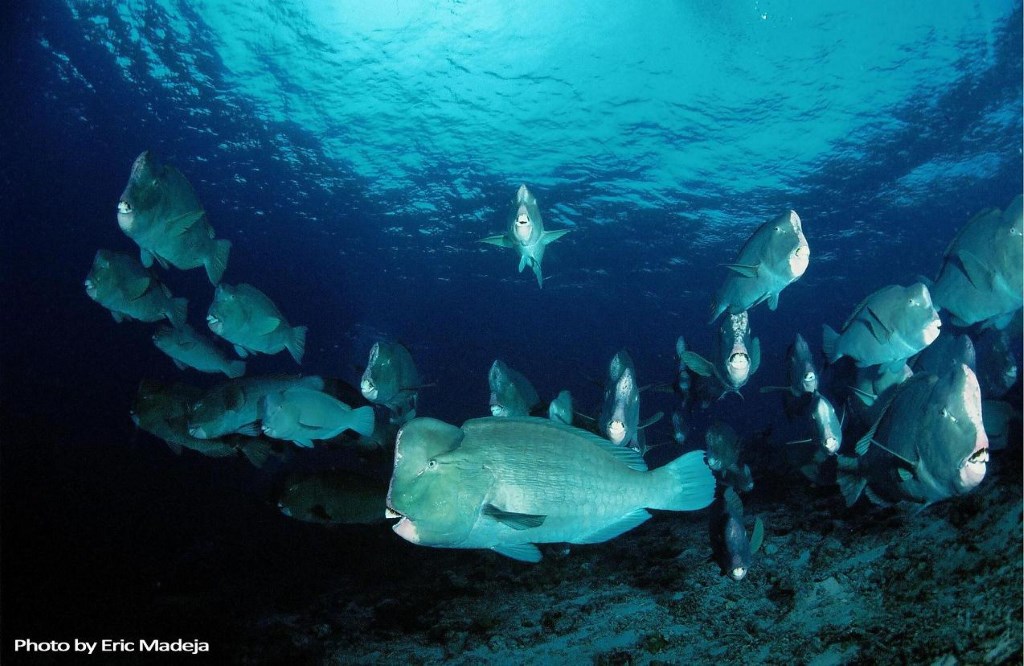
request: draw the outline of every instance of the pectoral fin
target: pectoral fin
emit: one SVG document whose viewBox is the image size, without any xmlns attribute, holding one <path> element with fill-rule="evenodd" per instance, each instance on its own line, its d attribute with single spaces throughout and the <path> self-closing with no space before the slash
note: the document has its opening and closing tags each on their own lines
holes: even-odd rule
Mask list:
<svg viewBox="0 0 1024 666">
<path fill-rule="evenodd" d="M 564 229 L 560 230 L 545 231 L 539 241 L 544 245 L 549 244 L 560 238 L 569 232 L 569 229 Z"/>
<path fill-rule="evenodd" d="M 697 353 L 690 351 L 686 351 L 681 358 L 681 359 L 688 369 L 697 374 L 704 377 L 709 377 L 714 376 L 714 368 L 712 364 Z"/>
<path fill-rule="evenodd" d="M 972 286 L 980 290 L 985 289 L 985 284 L 991 280 L 986 279 L 991 274 L 991 270 L 975 255 L 967 251 L 958 251 L 953 258 L 955 263 L 968 280 Z"/>
<path fill-rule="evenodd" d="M 502 234 L 488 237 L 481 239 L 480 242 L 489 244 L 505 248 L 511 248 L 515 245 L 508 239 L 506 235 Z"/>
<path fill-rule="evenodd" d="M 731 264 L 724 264 L 725 267 L 744 277 L 752 278 L 756 278 L 758 275 L 760 263 L 753 265 Z"/>
<path fill-rule="evenodd" d="M 659 411 L 647 419 L 641 422 L 638 426 L 638 430 L 646 428 L 656 423 L 662 419 L 664 415 L 663 411 Z"/>
<path fill-rule="evenodd" d="M 540 561 L 542 556 L 538 548 L 532 544 L 517 544 L 509 545 L 495 546 L 491 548 L 495 552 L 506 557 L 517 560 L 530 563 L 536 563 Z"/>
<path fill-rule="evenodd" d="M 893 333 L 892 329 L 869 307 L 864 307 L 868 317 L 866 320 L 875 338 L 883 342 L 882 337 L 877 331 L 881 331 L 886 341 L 890 339 Z"/>
<path fill-rule="evenodd" d="M 752 375 L 756 373 L 761 361 L 761 354 L 759 338 L 754 338 L 750 350 L 750 370 L 749 374 Z"/>
<path fill-rule="evenodd" d="M 268 316 L 259 322 L 259 326 L 254 326 L 254 332 L 260 335 L 266 335 L 271 333 L 276 330 L 282 323 L 281 319 L 273 316 Z"/>
<path fill-rule="evenodd" d="M 760 518 L 756 518 L 755 523 L 750 541 L 750 550 L 752 554 L 757 552 L 760 548 L 763 542 L 764 534 L 764 523 Z"/>
<path fill-rule="evenodd" d="M 492 504 L 487 504 L 483 509 L 483 515 L 487 516 L 509 527 L 518 531 L 524 530 L 541 526 L 547 517 L 546 515 L 535 515 L 504 511 L 496 507 Z"/>
</svg>

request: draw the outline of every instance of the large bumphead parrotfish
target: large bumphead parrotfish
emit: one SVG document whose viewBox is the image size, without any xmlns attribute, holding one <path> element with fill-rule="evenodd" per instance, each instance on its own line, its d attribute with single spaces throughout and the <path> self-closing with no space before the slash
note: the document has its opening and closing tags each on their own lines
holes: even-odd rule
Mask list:
<svg viewBox="0 0 1024 666">
<path fill-rule="evenodd" d="M 139 245 L 143 266 L 150 267 L 155 259 L 166 269 L 169 264 L 183 270 L 204 266 L 211 283 L 218 284 L 227 266 L 231 243 L 226 240 L 217 240 L 200 202 L 188 181 L 176 168 L 168 165 L 159 165 L 149 151 L 144 151 L 133 163 L 128 183 L 118 202 L 117 211 L 118 224 L 128 237 Z"/>
<path fill-rule="evenodd" d="M 255 353 L 274 354 L 287 349 L 295 361 L 300 364 L 305 350 L 307 327 L 290 325 L 275 304 L 260 290 L 248 284 L 242 283 L 235 286 L 220 284 L 216 288 L 207 318 L 208 327 L 216 334 L 234 345 L 236 353 L 243 358 Z"/>
<path fill-rule="evenodd" d="M 231 378 L 236 378 L 245 374 L 246 362 L 229 358 L 208 338 L 200 335 L 189 326 L 178 328 L 160 326 L 153 335 L 154 345 L 171 359 L 180 370 L 191 368 L 206 373 L 222 373 Z"/>
<path fill-rule="evenodd" d="M 497 417 L 528 416 L 533 408 L 539 403 L 539 395 L 533 386 L 525 376 L 509 367 L 500 360 L 495 360 L 489 371 L 488 376 L 490 392 L 489 403 L 491 414 Z"/>
<path fill-rule="evenodd" d="M 310 473 L 293 473 L 286 479 L 283 490 L 278 500 L 278 507 L 285 516 L 302 521 L 321 524 L 371 524 L 386 521 L 384 513 L 387 484 L 343 470 L 322 470 Z"/>
<path fill-rule="evenodd" d="M 415 417 L 418 393 L 421 383 L 419 375 L 410 353 L 404 345 L 396 342 L 378 341 L 371 348 L 367 365 L 361 378 L 360 389 L 363 396 L 372 403 L 387 407 L 393 413 L 393 419 L 396 423 L 405 421 Z"/>
<path fill-rule="evenodd" d="M 989 445 L 983 423 L 981 393 L 976 377 L 969 367 L 961 365 L 940 375 L 926 372 L 916 374 L 899 386 L 880 419 L 856 445 L 857 458 L 839 457 L 838 478 L 840 487 L 848 505 L 852 505 L 864 491 L 873 502 L 885 504 L 903 500 L 928 504 L 973 490 L 985 477 Z"/>
<path fill-rule="evenodd" d="M 719 566 L 723 575 L 737 581 L 742 580 L 750 569 L 752 556 L 761 546 L 764 534 L 764 526 L 760 518 L 756 519 L 752 534 L 749 539 L 745 528 L 742 503 L 736 492 L 728 486 L 720 486 L 716 491 L 716 496 L 709 512 L 709 535 L 712 548 L 712 558 Z"/>
<path fill-rule="evenodd" d="M 148 269 L 144 267 L 130 254 L 100 249 L 96 254 L 92 266 L 84 284 L 88 296 L 108 310 L 116 322 L 120 323 L 126 319 L 153 322 L 166 318 L 173 326 L 179 328 L 185 325 L 187 313 L 187 300 L 183 298 L 173 298 L 169 289 Z"/>
<path fill-rule="evenodd" d="M 243 454 L 254 466 L 261 467 L 271 454 L 271 444 L 262 438 L 244 438 L 237 440 L 225 438 L 202 439 L 191 435 L 188 428 L 188 421 L 191 405 L 203 395 L 202 389 L 183 384 L 167 384 L 145 379 L 140 385 L 132 408 L 131 417 L 137 427 L 163 440 L 175 454 L 180 454 L 184 447 L 205 456 L 219 458 Z"/>
<path fill-rule="evenodd" d="M 387 516 L 401 519 L 392 529 L 411 543 L 432 547 L 490 549 L 504 556 L 533 563 L 542 559 L 537 543 L 564 542 L 580 544 L 606 542 L 651 518 L 646 508 L 679 511 L 699 510 L 713 500 L 715 481 L 700 451 L 691 452 L 651 472 L 636 451 L 611 443 L 591 433 L 543 418 L 521 417 L 501 418 L 487 417 L 467 421 L 461 428 L 430 418 L 417 418 L 404 426 L 397 437 L 394 467 L 387 498 Z"/>
<path fill-rule="evenodd" d="M 979 322 L 1003 328 L 1013 313 L 1024 305 L 1024 237 L 1022 233 L 1022 198 L 1019 194 L 1003 212 L 993 208 L 978 213 L 959 232 L 946 251 L 938 277 L 931 291 L 937 307 L 950 313 L 952 324 L 965 327 Z"/>
<path fill-rule="evenodd" d="M 373 407 L 367 405 L 354 408 L 319 390 L 300 387 L 294 387 L 266 394 L 262 399 L 259 411 L 262 430 L 269 437 L 291 441 L 302 447 L 313 447 L 313 440 L 326 440 L 336 437 L 346 430 L 351 430 L 364 437 L 369 437 L 373 432 L 375 423 Z"/>
<path fill-rule="evenodd" d="M 939 336 L 941 322 L 927 287 L 919 282 L 909 286 L 889 285 L 873 293 L 857 306 L 838 334 L 828 325 L 823 325 L 823 346 L 826 357 L 833 363 L 843 356 L 851 356 L 859 367 L 885 364 L 895 372 L 901 368 L 906 360 L 929 345 Z"/>
<path fill-rule="evenodd" d="M 726 265 L 730 273 L 712 301 L 710 323 L 714 322 L 722 313 L 738 314 L 745 311 L 766 300 L 770 309 L 775 310 L 778 305 L 779 294 L 787 286 L 802 276 L 808 267 L 810 255 L 809 246 L 802 230 L 801 220 L 795 211 L 791 210 L 761 225 L 744 244 L 733 263 Z"/>
<path fill-rule="evenodd" d="M 689 369 L 695 373 L 704 377 L 715 377 L 728 390 L 737 392 L 759 368 L 761 359 L 759 339 L 752 337 L 748 313 L 742 312 L 738 314 L 730 314 L 724 319 L 718 333 L 718 358 L 716 364 L 691 351 L 684 351 L 681 357 Z"/>
<path fill-rule="evenodd" d="M 535 198 L 525 185 L 520 186 L 512 204 L 508 228 L 506 233 L 485 238 L 481 242 L 516 250 L 520 257 L 518 271 L 521 272 L 528 266 L 533 270 L 539 286 L 543 288 L 542 262 L 546 246 L 569 232 L 568 229 L 549 231 L 544 230 L 541 214 Z"/>
<path fill-rule="evenodd" d="M 267 377 L 246 377 L 225 381 L 204 392 L 191 406 L 188 419 L 188 431 L 194 437 L 204 439 L 220 437 L 234 433 L 255 436 L 261 433 L 259 421 L 261 402 L 266 395 L 297 387 L 321 391 L 325 388 L 324 381 L 320 376 L 271 376 Z"/>
</svg>

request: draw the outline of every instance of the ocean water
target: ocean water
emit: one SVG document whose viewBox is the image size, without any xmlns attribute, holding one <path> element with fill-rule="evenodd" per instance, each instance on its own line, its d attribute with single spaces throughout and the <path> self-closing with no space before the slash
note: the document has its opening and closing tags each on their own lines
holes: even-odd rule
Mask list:
<svg viewBox="0 0 1024 666">
<path fill-rule="evenodd" d="M 273 497 L 287 464 L 256 470 L 244 462 L 175 454 L 131 423 L 129 411 L 139 380 L 184 377 L 151 343 L 152 325 L 116 322 L 81 287 L 96 249 L 137 250 L 117 226 L 115 208 L 135 156 L 147 149 L 188 176 L 219 236 L 233 242 L 226 283 L 250 282 L 269 294 L 291 322 L 311 329 L 301 370 L 357 383 L 372 342 L 385 336 L 408 345 L 426 382 L 419 412 L 455 423 L 487 413 L 487 369 L 499 357 L 531 379 L 544 401 L 568 387 L 586 412 L 600 404 L 601 389 L 592 384 L 619 348 L 633 355 L 641 384 L 672 381 L 676 336 L 705 352 L 713 344 L 707 304 L 740 246 L 757 225 L 791 208 L 800 213 L 813 258 L 805 275 L 783 292 L 776 312 L 759 305 L 750 315 L 765 358 L 742 399 L 729 395 L 696 421 L 725 417 L 743 436 L 759 432 L 777 416 L 778 402 L 756 388 L 784 383 L 784 349 L 799 331 L 820 351 L 822 323 L 838 327 L 861 299 L 882 286 L 935 276 L 947 244 L 975 211 L 1005 206 L 1022 190 L 1022 14 L 1019 2 L 808 3 L 791 1 L 614 3 L 378 2 L 38 2 L 8 3 L 3 12 L 0 259 L 0 369 L 3 650 L 15 639 L 197 637 L 228 646 L 268 614 L 300 607 L 370 560 L 437 563 L 434 551 L 414 548 L 387 531 L 334 530 L 291 522 L 277 512 Z M 504 230 L 509 202 L 522 182 L 536 194 L 547 228 L 572 230 L 547 249 L 542 290 L 511 252 L 478 243 Z M 199 329 L 213 290 L 201 271 L 162 271 L 174 293 L 190 299 L 190 322 Z M 249 374 L 294 372 L 298 367 L 285 354 L 252 360 Z M 643 414 L 673 409 L 670 395 L 643 397 Z M 656 442 L 672 440 L 668 417 L 648 434 Z"/>
</svg>

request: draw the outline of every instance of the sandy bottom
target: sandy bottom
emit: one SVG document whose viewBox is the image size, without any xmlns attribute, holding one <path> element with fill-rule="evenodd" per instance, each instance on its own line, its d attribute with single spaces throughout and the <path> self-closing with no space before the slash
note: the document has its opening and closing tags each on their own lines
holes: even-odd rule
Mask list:
<svg viewBox="0 0 1024 666">
<path fill-rule="evenodd" d="M 818 666 L 855 663 L 972 664 L 1022 663 L 1022 496 L 1020 452 L 1005 452 L 990 465 L 988 477 L 974 493 L 928 507 L 923 511 L 875 507 L 864 501 L 848 510 L 835 488 L 814 488 L 792 473 L 762 480 L 745 500 L 749 520 L 759 515 L 766 524 L 766 542 L 745 581 L 730 581 L 708 560 L 707 511 L 690 514 L 661 513 L 643 526 L 611 542 L 583 547 L 543 546 L 544 560 L 538 565 L 523 564 L 486 552 L 418 548 L 400 541 L 383 526 L 361 537 L 360 552 L 376 550 L 355 562 L 339 551 L 339 578 L 304 608 L 279 612 L 244 628 L 248 639 L 233 653 L 242 663 L 407 664 L 506 664 L 581 663 L 608 664 L 706 664 L 797 663 Z"/>
</svg>

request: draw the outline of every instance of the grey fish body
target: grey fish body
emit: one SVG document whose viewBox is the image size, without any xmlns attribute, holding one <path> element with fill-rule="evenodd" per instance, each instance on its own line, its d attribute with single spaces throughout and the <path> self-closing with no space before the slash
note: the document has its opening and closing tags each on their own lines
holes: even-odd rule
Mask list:
<svg viewBox="0 0 1024 666">
<path fill-rule="evenodd" d="M 914 374 L 908 364 L 904 364 L 896 369 L 886 366 L 857 367 L 854 385 L 850 387 L 852 395 L 848 403 L 861 422 L 869 425 L 875 422 L 896 388 Z"/>
<path fill-rule="evenodd" d="M 325 470 L 311 473 L 294 473 L 286 479 L 284 489 L 278 500 L 278 507 L 283 515 L 302 521 L 323 524 L 371 524 L 385 521 L 385 502 L 387 487 L 384 483 L 342 470 Z"/>
<path fill-rule="evenodd" d="M 200 203 L 187 179 L 175 167 L 157 164 L 149 151 L 144 151 L 134 162 L 128 183 L 118 202 L 118 224 L 126 234 L 139 245 L 143 265 L 150 267 L 154 258 L 165 266 L 169 264 L 183 270 L 204 266 L 211 283 L 217 284 L 226 268 L 231 245 L 228 240 L 217 240 Z"/>
<path fill-rule="evenodd" d="M 932 290 L 936 306 L 949 312 L 953 323 L 965 327 L 979 322 L 988 323 L 1008 316 L 1024 306 L 1024 237 L 1022 233 L 1022 200 L 1019 194 L 1003 212 L 993 208 L 978 213 L 962 228 L 945 253 L 942 266 Z"/>
<path fill-rule="evenodd" d="M 269 443 L 259 440 L 232 442 L 221 438 L 203 439 L 192 436 L 189 432 L 187 422 L 191 404 L 202 396 L 203 390 L 183 384 L 164 385 L 158 382 L 144 381 L 140 384 L 132 409 L 132 419 L 137 427 L 165 441 L 175 453 L 180 453 L 184 447 L 205 456 L 218 458 L 232 456 L 242 453 L 257 467 L 261 466 L 270 454 Z"/>
<path fill-rule="evenodd" d="M 183 298 L 174 298 L 168 288 L 148 269 L 144 267 L 129 254 L 100 249 L 96 254 L 92 266 L 84 284 L 88 296 L 110 311 L 115 320 L 120 322 L 127 318 L 151 323 L 165 318 L 174 326 L 179 328 L 185 325 L 187 310 L 187 300 Z"/>
<path fill-rule="evenodd" d="M 1009 335 L 1006 331 L 992 328 L 986 330 L 976 338 L 975 346 L 977 354 L 977 374 L 984 398 L 1001 398 L 1017 383 L 1019 376 L 1019 363 L 1010 343 Z"/>
<path fill-rule="evenodd" d="M 934 374 L 941 374 L 949 370 L 954 369 L 962 363 L 975 370 L 976 366 L 976 355 L 973 341 L 965 334 L 954 334 L 950 332 L 938 336 L 932 343 L 913 358 L 909 364 L 914 373 L 923 372 L 930 372 Z"/>
<path fill-rule="evenodd" d="M 729 314 L 722 322 L 717 335 L 717 358 L 712 362 L 691 351 L 686 351 L 681 354 L 681 359 L 691 371 L 703 377 L 715 377 L 727 391 L 738 392 L 759 368 L 761 356 L 759 339 L 752 336 L 747 311 L 736 314 Z"/>
<path fill-rule="evenodd" d="M 223 284 L 217 285 L 207 318 L 208 326 L 216 334 L 234 345 L 236 352 L 244 358 L 253 353 L 275 354 L 286 349 L 296 362 L 300 364 L 305 350 L 307 327 L 290 325 L 273 302 L 261 291 L 248 284 L 242 283 L 234 286 Z"/>
<path fill-rule="evenodd" d="M 941 323 L 927 287 L 920 282 L 907 287 L 892 284 L 871 294 L 856 308 L 839 333 L 827 326 L 823 327 L 825 353 L 831 363 L 843 356 L 852 357 L 859 367 L 883 364 L 890 365 L 894 370 L 899 368 L 905 360 L 924 349 L 938 337 Z"/>
<path fill-rule="evenodd" d="M 753 536 L 749 539 L 745 529 L 742 503 L 734 490 L 726 487 L 717 491 L 709 512 L 709 535 L 712 548 L 712 557 L 719 566 L 723 576 L 727 576 L 734 580 L 743 580 L 750 568 L 753 554 L 760 546 L 763 535 L 763 526 L 759 519 L 755 525 Z"/>
<path fill-rule="evenodd" d="M 260 405 L 260 417 L 263 433 L 270 437 L 292 441 L 300 446 L 311 447 L 314 440 L 332 439 L 346 430 L 352 430 L 365 437 L 370 436 L 374 429 L 374 409 L 367 405 L 355 409 L 322 391 L 301 387 L 293 387 L 269 393 L 262 398 Z"/>
<path fill-rule="evenodd" d="M 190 435 L 203 439 L 220 437 L 234 433 L 255 435 L 260 433 L 257 426 L 261 401 L 268 394 L 283 391 L 293 387 L 301 387 L 320 391 L 324 389 L 324 380 L 319 376 L 295 377 L 246 377 L 225 381 L 207 391 L 191 405 L 188 423 Z"/>
<path fill-rule="evenodd" d="M 858 458 L 839 457 L 839 483 L 847 502 L 852 505 L 864 490 L 875 502 L 890 503 L 904 500 L 927 504 L 971 491 L 984 478 L 988 456 L 988 440 L 984 429 L 980 389 L 974 374 L 965 364 L 942 375 L 918 372 L 899 387 L 879 420 L 857 446 Z"/>
<path fill-rule="evenodd" d="M 519 273 L 529 266 L 535 274 L 539 287 L 543 288 L 542 263 L 545 249 L 547 245 L 569 232 L 568 230 L 545 231 L 540 211 L 535 198 L 525 185 L 521 185 L 512 204 L 507 231 L 503 234 L 484 238 L 482 242 L 502 247 L 515 249 L 520 257 Z"/>
<path fill-rule="evenodd" d="M 813 425 L 813 431 L 812 442 L 827 455 L 836 455 L 842 443 L 842 426 L 833 406 L 830 401 L 821 394 L 816 392 L 811 402 L 811 418 Z"/>
<path fill-rule="evenodd" d="M 418 393 L 421 383 L 419 375 L 410 353 L 404 345 L 396 342 L 377 341 L 371 349 L 367 365 L 360 382 L 360 389 L 364 397 L 371 402 L 387 407 L 396 417 L 398 423 L 415 417 Z"/>
<path fill-rule="evenodd" d="M 808 266 L 810 253 L 799 216 L 791 210 L 779 217 L 762 224 L 746 242 L 729 268 L 728 275 L 712 302 L 710 323 L 714 322 L 722 313 L 738 314 L 745 311 L 766 300 L 771 310 L 776 310 L 780 292 L 787 286 L 802 276 Z"/>
<path fill-rule="evenodd" d="M 787 351 L 787 364 L 790 392 L 795 398 L 805 394 L 813 394 L 818 390 L 819 382 L 819 376 L 808 343 L 798 332 L 794 342 Z"/>
<path fill-rule="evenodd" d="M 569 426 L 573 425 L 574 413 L 573 402 L 571 393 L 567 390 L 561 390 L 558 395 L 549 405 L 549 419 Z"/>
<path fill-rule="evenodd" d="M 600 430 L 611 442 L 639 450 L 638 431 L 640 419 L 639 390 L 637 385 L 634 364 L 628 353 L 623 350 L 617 353 L 610 362 L 608 380 L 605 391 L 599 425 Z"/>
<path fill-rule="evenodd" d="M 525 376 L 509 367 L 500 360 L 495 360 L 490 369 L 488 375 L 490 393 L 489 404 L 492 415 L 499 417 L 524 416 L 529 415 L 532 408 L 539 403 L 539 396 L 533 386 Z"/>
<path fill-rule="evenodd" d="M 198 334 L 188 325 L 181 328 L 159 327 L 153 336 L 155 346 L 173 360 L 180 369 L 190 368 L 207 373 L 222 373 L 231 378 L 237 378 L 245 373 L 245 365 L 243 361 L 229 359 L 211 340 Z"/>
<path fill-rule="evenodd" d="M 715 421 L 708 428 L 705 433 L 706 455 L 705 462 L 711 470 L 717 473 L 722 473 L 738 464 L 740 444 L 738 435 L 732 427 L 721 421 Z"/>
<path fill-rule="evenodd" d="M 697 451 L 686 455 L 661 468 L 648 472 L 642 459 L 632 450 L 612 444 L 588 432 L 537 418 L 487 418 L 469 420 L 460 428 L 431 419 L 414 419 L 400 431 L 396 445 L 395 466 L 388 494 L 388 515 L 401 518 L 393 530 L 412 543 L 438 547 L 491 549 L 503 555 L 530 562 L 539 561 L 541 554 L 534 544 L 551 542 L 594 543 L 605 541 L 635 527 L 650 517 L 645 508 L 694 511 L 711 503 L 715 481 Z"/>
</svg>

